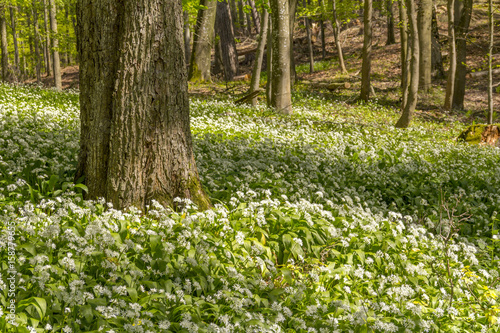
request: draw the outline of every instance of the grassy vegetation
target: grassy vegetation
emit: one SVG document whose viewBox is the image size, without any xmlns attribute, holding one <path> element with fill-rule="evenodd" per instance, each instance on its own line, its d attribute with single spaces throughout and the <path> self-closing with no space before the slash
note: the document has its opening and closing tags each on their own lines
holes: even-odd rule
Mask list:
<svg viewBox="0 0 500 333">
<path fill-rule="evenodd" d="M 184 210 L 176 212 L 153 203 L 146 212 L 114 210 L 106 201 L 82 201 L 85 185 L 73 183 L 79 136 L 78 98 L 75 92 L 61 93 L 34 88 L 0 86 L 0 322 L 0 332 L 406 332 L 499 332 L 500 246 L 498 237 L 500 202 L 500 149 L 457 143 L 455 139 L 464 126 L 450 117 L 440 123 L 419 116 L 410 130 L 394 129 L 398 110 L 376 103 L 352 105 L 305 91 L 294 93 L 294 114 L 288 118 L 263 107 L 253 108 L 215 99 L 192 99 L 191 122 L 200 177 L 216 208 L 201 213 L 187 200 Z M 9 325 L 9 241 L 15 245 L 17 326 Z M 11 241 L 8 226 L 15 225 L 16 235 Z"/>
</svg>

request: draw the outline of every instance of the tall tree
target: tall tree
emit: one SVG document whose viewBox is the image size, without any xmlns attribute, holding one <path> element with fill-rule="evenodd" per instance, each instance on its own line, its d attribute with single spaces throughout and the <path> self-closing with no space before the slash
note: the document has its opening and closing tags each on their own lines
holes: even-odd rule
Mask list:
<svg viewBox="0 0 500 333">
<path fill-rule="evenodd" d="M 455 109 L 464 109 L 464 102 L 466 83 L 467 66 L 466 63 L 466 55 L 467 37 L 472 11 L 473 0 L 455 0 L 455 12 L 454 10 L 455 17 L 456 49 L 456 71 L 452 107 Z"/>
<path fill-rule="evenodd" d="M 386 45 L 390 45 L 395 44 L 395 35 L 394 18 L 393 1 L 391 0 L 386 0 L 387 20 L 387 38 Z"/>
<path fill-rule="evenodd" d="M 37 1 L 33 0 L 32 3 L 33 24 L 34 30 L 33 29 L 34 36 L 34 49 L 35 65 L 37 82 L 41 84 L 41 60 L 39 40 L 39 33 L 38 14 Z"/>
<path fill-rule="evenodd" d="M 189 12 L 185 9 L 183 13 L 184 25 L 184 38 L 185 56 L 186 64 L 189 64 L 191 52 L 191 34 L 189 20 Z"/>
<path fill-rule="evenodd" d="M 16 9 L 12 4 L 9 8 L 10 15 L 11 21 L 11 26 L 13 39 L 14 51 L 14 63 L 16 67 L 16 70 L 19 71 L 20 69 L 20 60 L 18 44 L 18 37 L 16 29 L 17 22 L 15 12 L 16 14 Z"/>
<path fill-rule="evenodd" d="M 1 58 L 2 80 L 6 81 L 10 80 L 10 74 L 8 54 L 7 36 L 7 32 L 5 12 L 5 5 L 0 3 L 0 38 Z"/>
<path fill-rule="evenodd" d="M 400 55 L 401 61 L 401 86 L 403 93 L 403 105 L 406 104 L 405 99 L 405 88 L 407 84 L 408 72 L 408 60 L 408 22 L 406 8 L 404 0 L 399 0 L 399 12 L 400 20 L 399 24 L 400 30 L 400 44 L 401 44 L 400 48 L 401 56 Z"/>
<path fill-rule="evenodd" d="M 54 85 L 56 89 L 61 90 L 62 88 L 61 70 L 60 66 L 59 49 L 59 41 L 57 35 L 56 4 L 55 0 L 49 0 L 49 10 L 50 20 L 52 39 L 52 49 L 53 47 L 52 53 L 53 67 L 54 81 Z"/>
<path fill-rule="evenodd" d="M 272 76 L 271 99 L 271 106 L 281 113 L 288 114 L 292 114 L 291 95 L 290 68 L 290 48 L 291 46 L 289 17 L 289 4 L 287 0 L 270 0 L 272 27 Z"/>
<path fill-rule="evenodd" d="M 225 79 L 227 81 L 232 81 L 234 77 L 238 74 L 238 59 L 233 28 L 231 13 L 227 0 L 223 0 L 221 1 L 217 1 L 216 20 L 216 34 L 220 37 L 219 41 Z"/>
<path fill-rule="evenodd" d="M 52 65 L 50 50 L 51 50 L 51 42 L 48 24 L 49 24 L 49 20 L 48 16 L 47 5 L 46 0 L 43 0 L 44 16 L 45 41 L 45 60 L 47 77 L 51 75 L 51 71 Z"/>
<path fill-rule="evenodd" d="M 437 11 L 436 6 L 433 6 L 432 15 L 432 56 L 431 58 L 433 75 L 437 78 L 444 78 L 444 72 L 443 59 L 441 51 L 440 35 L 438 26 L 437 21 Z"/>
<path fill-rule="evenodd" d="M 455 36 L 455 16 L 454 12 L 455 8 L 455 0 L 448 0 L 448 25 L 449 51 L 449 56 L 450 62 L 447 79 L 446 92 L 444 104 L 444 110 L 451 110 L 453 98 L 455 81 L 456 69 L 457 64 Z"/>
<path fill-rule="evenodd" d="M 402 114 L 396 125 L 397 128 L 407 128 L 411 121 L 417 104 L 419 80 L 419 40 L 417 12 L 418 12 L 417 6 L 415 0 L 406 0 L 407 14 L 409 24 L 411 52 L 407 55 L 411 57 L 410 64 L 410 70 L 407 75 L 409 76 L 405 89 L 407 97 L 405 102 L 402 106 Z"/>
<path fill-rule="evenodd" d="M 332 0 L 332 10 L 333 18 L 332 22 L 333 26 L 334 40 L 335 42 L 338 55 L 340 68 L 342 73 L 347 73 L 347 70 L 344 61 L 343 52 L 340 40 L 340 23 L 338 18 L 336 6 L 336 1 L 338 0 Z"/>
<path fill-rule="evenodd" d="M 253 70 L 252 69 L 252 74 L 249 92 L 252 93 L 259 89 L 260 78 L 262 69 L 263 58 L 267 40 L 269 15 L 268 11 L 264 7 L 262 10 L 260 32 Z M 257 96 L 251 99 L 251 104 L 256 106 L 257 102 Z"/>
<path fill-rule="evenodd" d="M 422 91 L 427 92 L 431 88 L 432 56 L 432 11 L 433 5 L 432 0 L 420 0 L 420 9 L 418 13 L 419 40 L 420 44 L 419 48 L 420 50 L 420 64 L 419 68 L 420 76 L 420 81 L 419 86 Z"/>
<path fill-rule="evenodd" d="M 368 101 L 369 99 L 371 88 L 370 90 L 371 62 L 372 40 L 372 25 L 373 7 L 372 0 L 364 0 L 364 38 L 362 54 L 363 55 L 362 68 L 361 92 L 360 97 L 361 100 Z"/>
<path fill-rule="evenodd" d="M 194 35 L 194 37 L 188 76 L 189 80 L 195 82 L 202 82 L 211 81 L 210 71 L 211 63 L 211 52 L 214 36 L 214 28 L 216 13 L 217 1 L 213 0 L 200 0 L 201 7 L 198 12 Z"/>
<path fill-rule="evenodd" d="M 493 58 L 494 36 L 494 29 L 493 2 L 492 0 L 488 0 L 488 17 L 489 35 L 488 58 L 488 118 L 487 120 L 488 124 L 492 124 L 493 122 L 494 105 L 493 96 L 493 73 L 492 62 Z"/>
<path fill-rule="evenodd" d="M 80 62 L 81 146 L 77 177 L 85 176 L 89 200 L 103 197 L 120 209 L 132 206 L 143 209 L 154 200 L 166 206 L 174 206 L 173 198 L 180 197 L 192 199 L 201 209 L 209 207 L 209 202 L 200 184 L 192 149 L 192 138 L 190 130 L 189 109 L 182 29 L 182 8 L 180 0 L 78 0 L 78 25 Z"/>
<path fill-rule="evenodd" d="M 318 4 L 321 10 L 321 17 L 319 21 L 320 25 L 321 40 L 322 48 L 322 60 L 325 60 L 326 56 L 326 45 L 325 28 L 324 15 L 323 17 L 324 11 L 324 4 L 323 0 L 318 0 Z"/>
<path fill-rule="evenodd" d="M 307 40 L 308 46 L 309 60 L 310 68 L 309 72 L 312 73 L 314 72 L 314 57 L 312 41 L 310 19 L 306 16 L 305 15 L 304 18 L 306 30 Z M 303 4 L 304 8 L 307 8 L 307 5 L 306 0 L 303 0 Z"/>
<path fill-rule="evenodd" d="M 248 0 L 248 3 L 250 7 L 252 18 L 255 28 L 256 26 L 256 31 L 259 36 L 260 32 L 260 25 L 261 27 L 260 18 L 254 0 Z"/>
<path fill-rule="evenodd" d="M 289 50 L 290 54 L 289 58 L 290 68 L 290 79 L 291 87 L 293 87 L 295 83 L 297 78 L 297 74 L 295 66 L 294 47 L 293 41 L 294 39 L 294 34 L 295 18 L 298 4 L 298 0 L 289 0 L 288 4 L 289 4 L 288 12 L 289 14 L 289 35 L 290 45 Z"/>
</svg>

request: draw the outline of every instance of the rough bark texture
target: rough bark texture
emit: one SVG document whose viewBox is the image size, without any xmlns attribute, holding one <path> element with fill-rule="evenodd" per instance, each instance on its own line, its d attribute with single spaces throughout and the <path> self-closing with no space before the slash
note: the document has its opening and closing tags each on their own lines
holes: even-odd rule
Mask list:
<svg viewBox="0 0 500 333">
<path fill-rule="evenodd" d="M 8 54 L 7 35 L 6 23 L 5 12 L 5 6 L 0 4 L 0 37 L 1 59 L 2 81 L 10 81 L 10 74 Z"/>
<path fill-rule="evenodd" d="M 409 22 L 409 27 L 411 39 L 411 53 L 408 55 L 411 56 L 409 78 L 407 98 L 402 114 L 396 125 L 397 128 L 407 128 L 411 121 L 417 104 L 419 80 L 419 41 L 417 12 L 418 10 L 415 3 L 415 0 L 406 0 L 407 14 Z"/>
<path fill-rule="evenodd" d="M 342 48 L 340 40 L 340 23 L 338 19 L 336 7 L 336 1 L 338 0 L 332 0 L 332 9 L 333 19 L 332 21 L 334 37 L 335 42 L 338 55 L 340 68 L 342 72 L 343 73 L 347 73 L 347 71 L 344 60 Z"/>
<path fill-rule="evenodd" d="M 273 73 L 272 66 L 272 45 L 273 41 L 272 34 L 273 27 L 272 26 L 272 20 L 270 14 L 269 16 L 268 23 L 267 46 L 266 58 L 267 70 L 266 94 L 266 100 L 267 106 L 271 107 L 271 101 L 272 81 L 272 77 Z"/>
<path fill-rule="evenodd" d="M 48 16 L 46 0 L 43 0 L 44 15 L 44 19 L 45 39 L 45 50 L 44 48 L 45 56 L 46 72 L 49 77 L 51 74 L 52 63 L 50 53 L 51 43 L 48 25 Z"/>
<path fill-rule="evenodd" d="M 14 51 L 14 63 L 16 67 L 18 71 L 20 67 L 20 61 L 18 44 L 16 26 L 16 18 L 15 11 L 16 11 L 14 6 L 10 6 L 9 9 L 11 21 L 11 26 L 13 39 Z"/>
<path fill-rule="evenodd" d="M 372 0 L 364 0 L 364 38 L 362 54 L 363 54 L 362 71 L 361 91 L 360 98 L 361 100 L 368 101 L 369 99 L 371 90 L 370 89 L 371 61 L 372 39 L 372 21 L 373 11 Z"/>
<path fill-rule="evenodd" d="M 287 0 L 270 0 L 271 9 L 272 31 L 272 78 L 271 101 L 271 106 L 281 113 L 288 114 L 292 114 L 291 97 L 290 66 L 290 48 L 291 46 L 289 17 L 289 5 Z"/>
<path fill-rule="evenodd" d="M 444 78 L 444 72 L 443 59 L 441 51 L 441 47 L 439 31 L 437 21 L 436 7 L 433 5 L 432 18 L 432 55 L 431 59 L 432 65 L 431 67 L 435 78 Z"/>
<path fill-rule="evenodd" d="M 310 19 L 307 17 L 304 18 L 305 23 L 307 40 L 308 46 L 309 59 L 310 69 L 310 73 L 314 73 L 314 55 L 312 42 L 311 29 Z M 303 5 L 305 9 L 307 5 L 306 0 L 303 0 Z"/>
<path fill-rule="evenodd" d="M 35 59 L 35 64 L 37 83 L 41 83 L 41 59 L 39 41 L 38 15 L 38 11 L 37 4 L 36 0 L 33 0 L 32 2 L 33 24 L 34 41 L 35 53 L 34 55 Z"/>
<path fill-rule="evenodd" d="M 401 59 L 401 86 L 403 93 L 403 105 L 405 104 L 404 97 L 405 88 L 407 87 L 407 83 L 408 73 L 406 63 L 407 65 L 408 49 L 408 23 L 406 10 L 404 0 L 399 0 L 399 12 L 400 20 L 399 24 L 400 28 L 400 41 L 401 47 L 400 45 Z"/>
<path fill-rule="evenodd" d="M 445 100 L 443 108 L 446 110 L 451 110 L 453 98 L 455 81 L 456 69 L 457 64 L 455 36 L 455 25 L 454 21 L 455 17 L 454 13 L 455 7 L 455 0 L 448 0 L 448 24 L 449 50 L 449 54 L 450 66 L 448 71 Z"/>
<path fill-rule="evenodd" d="M 290 81 L 291 87 L 293 87 L 297 78 L 297 74 L 295 66 L 294 47 L 293 43 L 294 37 L 294 31 L 296 11 L 297 11 L 298 0 L 289 0 L 289 6 L 288 10 L 289 14 L 289 27 L 290 41 L 291 41 L 289 49 L 290 55 Z"/>
<path fill-rule="evenodd" d="M 395 38 L 394 17 L 393 4 L 392 0 L 386 0 L 387 18 L 387 38 L 386 45 L 390 45 L 395 44 Z"/>
<path fill-rule="evenodd" d="M 54 82 L 55 89 L 62 90 L 61 73 L 59 53 L 59 42 L 56 36 L 52 38 L 53 58 L 53 66 Z M 51 33 L 55 36 L 57 35 L 56 7 L 55 0 L 49 0 Z"/>
<path fill-rule="evenodd" d="M 143 209 L 154 200 L 166 206 L 172 206 L 174 197 L 190 198 L 203 209 L 208 207 L 209 203 L 200 185 L 192 150 L 192 142 L 189 124 L 189 110 L 182 30 L 182 11 L 181 2 L 176 0 L 142 0 L 138 1 L 90 0 L 78 0 L 78 33 L 80 37 L 81 147 L 77 177 L 84 175 L 89 199 L 103 197 L 120 209 L 132 206 Z"/>
<path fill-rule="evenodd" d="M 257 50 L 256 51 L 256 58 L 254 64 L 250 86 L 249 92 L 252 93 L 258 90 L 260 81 L 260 76 L 262 69 L 262 65 L 266 43 L 267 42 L 268 24 L 269 16 L 268 11 L 264 8 L 262 11 L 261 19 L 260 33 Z M 251 104 L 256 106 L 257 102 L 257 96 L 251 99 Z"/>
<path fill-rule="evenodd" d="M 217 1 L 209 0 L 201 0 L 199 4 L 207 8 L 199 9 L 196 23 L 191 58 L 189 69 L 189 80 L 195 82 L 202 82 L 211 81 L 210 73 L 211 61 L 211 51 L 213 43 Z"/>
<path fill-rule="evenodd" d="M 426 92 L 430 90 L 432 82 L 432 41 L 432 0 L 420 0 L 420 9 L 418 12 L 418 20 L 420 59 L 419 74 L 420 72 L 420 81 L 419 86 L 422 91 Z"/>
<path fill-rule="evenodd" d="M 238 75 L 238 55 L 237 53 L 231 15 L 229 5 L 227 0 L 217 1 L 216 26 L 216 34 L 220 37 L 219 42 L 225 80 L 228 81 L 233 81 L 234 76 Z"/>
<path fill-rule="evenodd" d="M 456 51 L 457 59 L 455 81 L 452 105 L 453 109 L 464 109 L 464 100 L 466 84 L 467 65 L 466 64 L 466 53 L 467 35 L 471 17 L 473 0 L 455 0 L 455 21 L 456 43 Z"/>
<path fill-rule="evenodd" d="M 191 45 L 190 47 L 191 39 L 191 35 L 189 21 L 189 13 L 187 10 L 183 12 L 184 26 L 184 40 L 185 58 L 186 64 L 189 64 L 189 62 L 191 54 Z"/>
</svg>

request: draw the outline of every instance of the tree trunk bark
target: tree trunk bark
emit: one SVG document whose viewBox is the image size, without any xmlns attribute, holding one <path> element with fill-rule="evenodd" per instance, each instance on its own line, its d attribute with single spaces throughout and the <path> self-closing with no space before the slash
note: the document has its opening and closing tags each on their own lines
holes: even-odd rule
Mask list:
<svg viewBox="0 0 500 333">
<path fill-rule="evenodd" d="M 418 23 L 420 48 L 420 81 L 419 85 L 422 91 L 427 92 L 431 89 L 432 80 L 431 73 L 432 71 L 432 6 L 433 8 L 432 0 L 422 0 L 419 12 L 418 13 Z"/>
<path fill-rule="evenodd" d="M 439 31 L 437 23 L 437 19 L 436 8 L 437 7 L 433 6 L 432 17 L 432 55 L 431 59 L 432 65 L 431 67 L 435 78 L 444 78 L 444 73 L 443 58 L 441 52 L 441 47 Z"/>
<path fill-rule="evenodd" d="M 189 104 L 183 47 L 181 2 L 173 0 L 142 0 L 118 2 L 114 0 L 78 0 L 78 32 L 80 36 L 81 144 L 77 177 L 84 176 L 88 190 L 87 199 L 103 197 L 118 209 L 134 206 L 144 211 L 154 200 L 165 206 L 175 206 L 174 197 L 190 198 L 202 209 L 208 208 L 210 204 L 200 184 L 193 154 L 189 115 Z"/>
<path fill-rule="evenodd" d="M 65 6 L 66 29 L 65 30 L 65 45 L 64 50 L 65 50 L 64 54 L 65 62 L 65 66 L 70 66 L 71 64 L 71 53 L 69 39 L 70 30 L 69 29 L 69 21 L 70 23 L 69 16 L 69 11 L 67 3 Z"/>
<path fill-rule="evenodd" d="M 396 125 L 397 128 L 407 128 L 412 120 L 416 106 L 418 97 L 419 75 L 419 37 L 417 17 L 418 8 L 416 8 L 415 0 L 406 0 L 407 14 L 409 21 L 411 40 L 411 59 L 408 89 L 408 97 L 401 116 Z"/>
<path fill-rule="evenodd" d="M 255 27 L 256 27 L 256 31 L 257 35 L 260 35 L 260 27 L 261 25 L 260 20 L 256 6 L 254 0 L 248 0 L 248 3 L 251 9 L 251 13 L 253 22 Z"/>
<path fill-rule="evenodd" d="M 266 61 L 267 67 L 267 71 L 266 94 L 266 102 L 268 107 L 271 107 L 271 101 L 272 81 L 272 76 L 273 72 L 272 67 L 272 58 L 273 60 L 272 51 L 273 39 L 272 32 L 273 34 L 272 21 L 270 14 L 269 16 L 268 23 L 267 44 Z"/>
<path fill-rule="evenodd" d="M 260 74 L 261 76 L 263 58 L 266 44 L 266 39 L 268 31 L 268 25 L 269 15 L 267 10 L 263 7 L 261 18 L 260 35 L 257 48 L 250 86 L 249 93 L 253 93 L 259 89 L 260 81 Z M 257 96 L 251 99 L 251 104 L 255 106 L 257 103 Z"/>
<path fill-rule="evenodd" d="M 298 2 L 298 0 L 289 0 L 289 10 L 288 8 L 289 15 L 289 27 L 290 43 L 289 50 L 290 54 L 289 58 L 290 68 L 290 84 L 292 88 L 294 86 L 297 79 L 297 74 L 295 66 L 294 47 L 293 41 L 294 39 L 294 29 L 295 19 Z"/>
<path fill-rule="evenodd" d="M 32 3 L 33 23 L 34 31 L 33 29 L 34 35 L 34 40 L 35 54 L 34 52 L 37 83 L 41 84 L 41 60 L 40 53 L 39 38 L 38 17 L 38 13 L 37 4 L 36 0 L 33 0 Z"/>
<path fill-rule="evenodd" d="M 314 55 L 312 42 L 311 29 L 310 24 L 310 20 L 308 17 L 304 17 L 307 39 L 308 47 L 309 59 L 310 69 L 310 73 L 314 73 Z M 307 6 L 306 0 L 303 0 L 303 5 L 305 9 Z"/>
<path fill-rule="evenodd" d="M 46 0 L 43 0 L 44 13 L 44 17 L 45 41 L 45 59 L 47 76 L 51 75 L 52 62 L 50 52 L 51 46 L 51 42 L 48 24 L 48 16 Z"/>
<path fill-rule="evenodd" d="M 27 9 L 26 7 L 26 19 L 28 35 L 28 41 L 30 53 L 27 57 L 27 71 L 29 76 L 31 76 L 32 72 L 33 64 L 33 56 L 34 52 L 33 43 L 33 37 L 31 33 L 30 32 L 32 27 L 31 24 L 31 14 L 28 7 Z"/>
<path fill-rule="evenodd" d="M 5 13 L 5 5 L 0 4 L 0 40 L 2 72 L 2 81 L 10 81 L 10 74 L 8 54 L 7 33 L 7 29 Z"/>
<path fill-rule="evenodd" d="M 402 101 L 402 110 L 404 110 L 404 106 L 407 104 L 408 90 L 409 86 L 408 85 L 409 67 L 410 69 L 408 55 L 409 51 L 408 34 L 408 19 L 405 5 L 403 0 L 399 0 L 400 27 L 401 57 L 401 79 Z"/>
<path fill-rule="evenodd" d="M 332 7 L 333 19 L 332 21 L 334 37 L 335 42 L 338 55 L 340 68 L 342 73 L 347 73 L 347 71 L 344 60 L 342 48 L 340 40 L 340 23 L 338 19 L 336 7 L 336 1 L 338 0 L 332 0 Z"/>
<path fill-rule="evenodd" d="M 190 47 L 191 40 L 191 36 L 189 20 L 189 13 L 186 9 L 183 13 L 184 25 L 184 42 L 185 56 L 185 60 L 186 64 L 189 64 L 189 62 L 191 54 L 191 45 Z"/>
<path fill-rule="evenodd" d="M 467 65 L 466 64 L 466 55 L 467 35 L 471 17 L 473 0 L 455 0 L 455 23 L 459 23 L 455 26 L 456 32 L 456 46 L 457 62 L 452 107 L 455 109 L 464 110 L 464 100 L 466 84 Z"/>
<path fill-rule="evenodd" d="M 244 12 L 244 6 L 243 1 L 245 0 L 238 0 L 238 18 L 239 28 L 241 33 L 245 34 L 246 30 L 246 16 Z"/>
<path fill-rule="evenodd" d="M 59 42 L 57 36 L 57 30 L 56 9 L 56 5 L 55 0 L 49 0 L 49 4 L 50 10 L 49 12 L 50 16 L 51 32 L 53 36 L 52 40 L 53 54 L 53 65 L 54 81 L 54 85 L 57 90 L 62 90 L 61 73 L 59 53 Z"/>
<path fill-rule="evenodd" d="M 199 4 L 206 8 L 199 9 L 197 19 L 195 30 L 189 70 L 189 80 L 195 82 L 210 82 L 211 80 L 210 74 L 211 60 L 211 51 L 213 43 L 214 33 L 214 28 L 216 13 L 217 1 L 207 0 L 201 0 Z"/>
<path fill-rule="evenodd" d="M 275 108 L 278 112 L 285 114 L 292 114 L 291 97 L 290 68 L 290 51 L 291 41 L 290 37 L 289 8 L 288 0 L 270 0 L 272 27 L 272 78 L 271 101 L 271 106 Z"/>
<path fill-rule="evenodd" d="M 395 44 L 395 38 L 394 17 L 393 4 L 392 0 L 386 0 L 387 18 L 387 38 L 386 45 L 390 45 Z"/>
<path fill-rule="evenodd" d="M 15 14 L 16 10 L 14 6 L 10 6 L 9 9 L 11 21 L 12 34 L 13 38 L 14 52 L 14 63 L 17 70 L 18 72 L 20 69 L 20 61 L 18 43 L 18 38 L 16 28 L 16 16 Z"/>
<path fill-rule="evenodd" d="M 318 4 L 321 9 L 321 18 L 319 22 L 320 24 L 321 37 L 322 51 L 322 60 L 325 60 L 326 56 L 326 46 L 325 27 L 325 23 L 323 19 L 324 15 L 324 5 L 323 0 L 318 0 Z"/>
<path fill-rule="evenodd" d="M 229 2 L 231 13 L 233 27 L 233 31 L 236 33 L 238 32 L 236 23 L 238 22 L 238 14 L 236 6 L 235 0 L 229 0 Z"/>
<path fill-rule="evenodd" d="M 372 0 L 364 0 L 364 39 L 363 48 L 362 55 L 363 53 L 362 72 L 361 90 L 360 99 L 368 102 L 370 96 L 371 88 L 370 90 L 371 62 L 372 36 L 372 21 L 373 11 Z"/>
<path fill-rule="evenodd" d="M 225 82 L 233 80 L 234 76 L 238 75 L 238 56 L 235 43 L 234 32 L 232 28 L 232 19 L 230 13 L 230 9 L 227 0 L 217 1 L 216 20 L 216 33 L 220 36 L 219 44 L 220 42 L 222 61 L 224 69 Z"/>
<path fill-rule="evenodd" d="M 451 110 L 453 98 L 455 81 L 456 69 L 457 64 L 455 36 L 455 16 L 454 12 L 455 8 L 455 0 L 448 0 L 448 28 L 449 46 L 450 48 L 449 53 L 450 65 L 447 78 L 447 82 L 445 99 L 443 108 L 446 110 Z"/>
<path fill-rule="evenodd" d="M 492 64 L 493 58 L 494 36 L 494 21 L 493 2 L 492 0 L 488 0 L 488 16 L 489 36 L 488 59 L 488 118 L 487 120 L 488 124 L 493 124 L 494 103 L 493 98 L 493 71 Z"/>
</svg>

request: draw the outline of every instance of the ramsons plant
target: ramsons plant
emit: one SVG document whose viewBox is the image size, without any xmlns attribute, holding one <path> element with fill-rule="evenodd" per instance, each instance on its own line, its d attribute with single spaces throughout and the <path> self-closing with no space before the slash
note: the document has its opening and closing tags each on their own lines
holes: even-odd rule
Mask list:
<svg viewBox="0 0 500 333">
<path fill-rule="evenodd" d="M 419 332 L 499 332 L 500 267 L 498 238 L 500 197 L 494 185 L 500 177 L 500 152 L 491 148 L 462 146 L 452 142 L 448 129 L 426 124 L 409 131 L 394 131 L 384 120 L 397 115 L 379 107 L 358 106 L 367 116 L 349 125 L 356 113 L 347 106 L 311 99 L 296 109 L 293 118 L 276 116 L 270 110 L 237 106 L 227 102 L 201 101 L 192 102 L 192 129 L 195 134 L 195 153 L 202 180 L 216 207 L 201 213 L 187 200 L 179 213 L 155 203 L 145 211 L 118 211 L 104 201 L 82 201 L 83 185 L 71 183 L 78 147 L 79 124 L 76 94 L 0 85 L 0 165 L 0 257 L 0 332 Z M 16 325 L 9 323 L 10 282 L 9 225 L 15 225 Z M 465 215 L 467 224 L 457 224 Z"/>
</svg>

